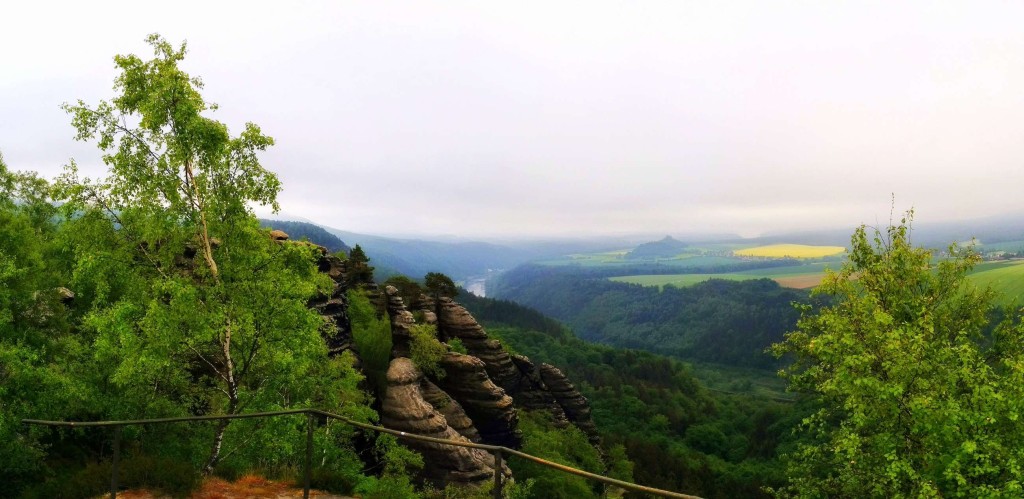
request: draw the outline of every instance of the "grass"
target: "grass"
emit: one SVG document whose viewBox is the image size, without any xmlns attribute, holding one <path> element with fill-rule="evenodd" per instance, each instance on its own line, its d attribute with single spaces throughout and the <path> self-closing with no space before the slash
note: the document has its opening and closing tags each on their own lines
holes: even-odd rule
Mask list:
<svg viewBox="0 0 1024 499">
<path fill-rule="evenodd" d="M 696 362 L 687 362 L 691 369 L 692 374 L 710 390 L 723 393 L 736 394 L 767 398 L 782 402 L 795 402 L 796 396 L 792 393 L 786 391 L 787 382 L 779 377 L 774 370 L 766 370 Z"/>
<path fill-rule="evenodd" d="M 998 294 L 997 301 L 1002 304 L 1022 304 L 1022 297 L 1024 297 L 1024 260 L 1013 260 L 1002 262 L 986 262 L 978 265 L 968 277 L 976 285 L 980 287 L 991 286 Z"/>
<path fill-rule="evenodd" d="M 720 274 L 680 274 L 658 275 L 639 275 L 615 277 L 608 278 L 613 281 L 639 284 L 645 286 L 657 286 L 661 288 L 667 285 L 679 287 L 685 287 L 694 285 L 711 279 L 744 280 L 756 279 L 761 278 L 758 276 L 746 275 L 735 273 L 724 273 Z"/>
<path fill-rule="evenodd" d="M 772 279 L 785 287 L 800 289 L 805 289 L 817 286 L 824 276 L 825 267 L 838 268 L 840 264 L 821 262 L 817 263 L 724 273 L 699 274 L 687 273 L 660 275 L 634 275 L 609 278 L 613 281 L 631 283 L 662 288 L 667 285 L 679 287 L 691 286 L 711 279 L 744 280 L 764 278 Z"/>
<path fill-rule="evenodd" d="M 840 254 L 844 252 L 846 248 L 839 246 L 818 246 L 795 244 L 774 244 L 770 245 L 734 250 L 734 254 L 738 256 L 774 258 L 800 258 L 804 259 L 817 258 L 821 258 Z"/>
</svg>

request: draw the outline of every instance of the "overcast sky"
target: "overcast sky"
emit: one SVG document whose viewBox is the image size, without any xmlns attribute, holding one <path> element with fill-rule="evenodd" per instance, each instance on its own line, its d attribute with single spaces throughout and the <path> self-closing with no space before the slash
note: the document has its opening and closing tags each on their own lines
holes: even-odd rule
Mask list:
<svg viewBox="0 0 1024 499">
<path fill-rule="evenodd" d="M 283 179 L 282 211 L 338 228 L 373 233 L 485 235 L 508 234 L 557 235 L 644 232 L 736 231 L 750 236 L 764 231 L 844 226 L 887 220 L 893 193 L 898 210 L 915 206 L 919 222 L 1024 212 L 1024 2 L 594 2 L 284 2 L 20 2 L 4 4 L 0 32 L 0 149 L 11 168 L 36 170 L 53 177 L 72 156 L 93 176 L 102 170 L 94 145 L 74 142 L 69 119 L 57 106 L 80 98 L 92 103 L 113 97 L 113 54 L 151 55 L 144 36 L 157 31 L 173 42 L 189 41 L 185 70 L 204 79 L 206 98 L 222 107 L 213 115 L 237 132 L 245 121 L 257 122 L 278 144 L 262 158 Z"/>
</svg>

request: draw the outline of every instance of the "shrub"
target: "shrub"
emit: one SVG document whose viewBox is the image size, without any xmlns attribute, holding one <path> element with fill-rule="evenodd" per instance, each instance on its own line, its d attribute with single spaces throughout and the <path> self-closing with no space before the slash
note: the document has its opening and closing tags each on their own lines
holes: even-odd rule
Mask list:
<svg viewBox="0 0 1024 499">
<path fill-rule="evenodd" d="M 440 361 L 447 352 L 447 347 L 436 338 L 436 327 L 428 324 L 417 324 L 411 327 L 412 340 L 410 347 L 411 359 L 424 374 L 440 379 L 445 374 L 439 365 Z"/>
</svg>

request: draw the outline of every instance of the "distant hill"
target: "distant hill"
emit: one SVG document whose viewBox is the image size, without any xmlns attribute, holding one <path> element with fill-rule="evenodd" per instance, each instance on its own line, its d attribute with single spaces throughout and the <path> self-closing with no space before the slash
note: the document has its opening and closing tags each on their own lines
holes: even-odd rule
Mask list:
<svg viewBox="0 0 1024 499">
<path fill-rule="evenodd" d="M 283 231 L 288 234 L 290 239 L 297 240 L 305 239 L 315 244 L 323 246 L 333 253 L 343 251 L 347 254 L 351 249 L 348 245 L 335 235 L 331 233 L 319 226 L 308 222 L 276 220 L 260 219 L 261 226 Z"/>
<path fill-rule="evenodd" d="M 628 259 L 643 259 L 666 258 L 674 257 L 682 253 L 688 248 L 688 244 L 675 239 L 670 236 L 668 236 L 658 241 L 650 242 L 639 245 L 633 250 L 624 256 Z"/>
<path fill-rule="evenodd" d="M 420 278 L 429 272 L 443 272 L 456 280 L 486 274 L 489 270 L 506 269 L 538 257 L 533 251 L 484 242 L 445 242 L 414 239 L 397 239 L 349 232 L 331 228 L 326 228 L 329 232 L 353 244 L 359 244 L 369 257 L 372 265 L 385 267 L 414 278 Z"/>
</svg>

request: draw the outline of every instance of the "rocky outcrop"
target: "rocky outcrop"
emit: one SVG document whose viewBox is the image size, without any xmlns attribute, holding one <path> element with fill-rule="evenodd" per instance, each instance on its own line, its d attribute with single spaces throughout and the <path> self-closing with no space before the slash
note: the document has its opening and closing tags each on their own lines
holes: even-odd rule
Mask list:
<svg viewBox="0 0 1024 499">
<path fill-rule="evenodd" d="M 460 403 L 465 412 L 474 422 L 482 441 L 489 444 L 500 445 L 516 448 L 520 446 L 522 436 L 518 429 L 518 414 L 512 399 L 489 378 L 483 361 L 473 356 L 450 352 L 438 363 L 446 374 L 437 382 L 439 387 Z"/>
<path fill-rule="evenodd" d="M 329 254 L 325 248 L 317 246 L 321 251 L 318 266 L 320 272 L 327 274 L 333 281 L 332 289 L 328 294 L 316 297 L 309 304 L 313 308 L 333 326 L 324 333 L 324 339 L 327 345 L 330 357 L 336 356 L 347 350 L 357 353 L 352 335 L 350 319 L 348 315 L 348 307 L 346 291 L 342 284 L 344 280 L 344 262 L 337 257 Z"/>
<path fill-rule="evenodd" d="M 513 363 L 507 351 L 503 348 L 498 340 L 489 338 L 486 332 L 465 308 L 451 299 L 443 296 L 436 305 L 439 335 L 446 338 L 458 338 L 466 348 L 469 354 L 483 361 L 488 375 L 498 385 L 510 393 L 516 393 L 522 383 L 522 374 Z"/>
<path fill-rule="evenodd" d="M 575 387 L 558 368 L 542 362 L 538 370 L 541 378 L 565 413 L 566 417 L 586 434 L 593 445 L 600 448 L 601 438 L 591 417 L 591 411 L 588 401 Z"/>
<path fill-rule="evenodd" d="M 522 374 L 521 382 L 512 395 L 518 406 L 528 410 L 543 410 L 550 413 L 556 426 L 563 427 L 569 424 L 569 420 L 553 394 L 544 383 L 537 368 L 527 357 L 520 355 L 512 355 L 511 358 L 513 363 Z"/>
<path fill-rule="evenodd" d="M 480 442 L 481 438 L 472 420 L 468 417 L 460 404 L 437 386 L 424 377 L 421 381 L 421 393 L 425 400 L 444 416 L 449 426 L 468 439 L 473 442 Z"/>
<path fill-rule="evenodd" d="M 568 422 L 565 412 L 554 395 L 545 384 L 537 368 L 527 357 L 509 354 L 496 339 L 489 338 L 485 330 L 465 308 L 449 298 L 441 298 L 434 310 L 437 310 L 439 332 L 450 338 L 458 338 L 465 345 L 468 352 L 482 361 L 490 378 L 513 398 L 517 406 L 530 410 L 545 410 L 551 413 L 556 423 L 560 425 Z"/>
<path fill-rule="evenodd" d="M 421 313 L 423 317 L 422 322 L 426 324 L 434 325 L 438 325 L 438 319 L 435 310 L 435 301 L 430 297 L 424 294 L 420 294 L 420 296 L 411 304 L 411 308 L 416 311 Z M 446 341 L 448 339 L 442 335 L 442 341 Z"/>
<path fill-rule="evenodd" d="M 386 305 L 386 309 L 391 322 L 392 338 L 392 357 L 409 357 L 410 353 L 411 335 L 411 327 L 416 324 L 412 313 L 407 310 L 397 288 L 389 285 L 385 287 Z"/>
<path fill-rule="evenodd" d="M 409 358 L 393 359 L 387 372 L 387 390 L 382 402 L 381 423 L 386 427 L 401 431 L 437 438 L 464 441 L 470 441 L 449 425 L 445 416 L 425 399 L 422 387 L 422 375 Z M 441 486 L 449 483 L 482 484 L 492 479 L 494 470 L 494 457 L 484 451 L 463 447 L 406 439 L 401 439 L 404 445 L 422 454 L 424 458 L 424 478 Z M 503 474 L 511 474 L 503 465 Z"/>
<path fill-rule="evenodd" d="M 448 298 L 433 299 L 424 295 L 411 300 L 415 315 L 408 309 L 398 289 L 388 285 L 382 292 L 374 285 L 349 283 L 352 273 L 345 262 L 319 247 L 320 251 L 319 268 L 335 282 L 331 293 L 312 300 L 311 305 L 335 327 L 324 337 L 333 356 L 354 348 L 346 292 L 349 285 L 370 291 L 372 300 L 386 310 L 391 324 L 392 350 L 380 412 L 383 426 L 400 431 L 438 438 L 506 446 L 512 448 L 521 448 L 522 435 L 518 428 L 518 408 L 547 411 L 552 414 L 556 425 L 576 424 L 596 447 L 600 442 L 587 401 L 556 367 L 543 363 L 538 367 L 524 356 L 510 355 L 498 340 L 490 337 L 465 308 Z M 401 439 L 402 444 L 422 454 L 425 462 L 423 477 L 441 488 L 448 484 L 481 484 L 493 479 L 494 459 L 488 452 L 457 446 Z M 425 377 L 410 359 L 413 329 L 418 317 L 422 323 L 436 325 L 439 339 L 446 341 L 457 337 L 469 355 L 449 352 L 437 363 L 444 375 Z M 502 466 L 503 473 L 510 475 L 507 467 Z"/>
</svg>

